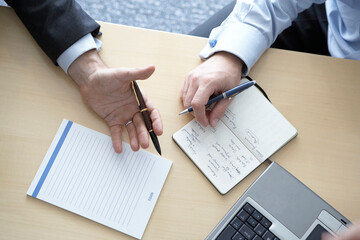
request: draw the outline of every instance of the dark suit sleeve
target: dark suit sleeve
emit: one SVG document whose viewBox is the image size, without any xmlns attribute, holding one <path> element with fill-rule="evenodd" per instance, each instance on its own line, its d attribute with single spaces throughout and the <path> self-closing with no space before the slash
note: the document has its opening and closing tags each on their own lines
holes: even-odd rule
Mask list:
<svg viewBox="0 0 360 240">
<path fill-rule="evenodd" d="M 94 36 L 99 34 L 100 25 L 83 10 L 78 3 L 73 0 L 6 0 L 7 4 L 12 7 L 38 44 L 55 64 L 57 59 L 65 50 L 82 37 L 90 32 Z"/>
</svg>

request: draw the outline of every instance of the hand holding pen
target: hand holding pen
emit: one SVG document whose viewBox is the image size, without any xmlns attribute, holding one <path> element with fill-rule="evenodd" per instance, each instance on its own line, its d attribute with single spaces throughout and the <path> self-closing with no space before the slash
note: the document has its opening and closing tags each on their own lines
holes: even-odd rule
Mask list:
<svg viewBox="0 0 360 240">
<path fill-rule="evenodd" d="M 231 101 L 223 100 L 216 102 L 212 107 L 212 111 L 207 111 L 205 106 L 209 99 L 214 95 L 220 94 L 225 91 L 239 85 L 242 75 L 242 68 L 244 64 L 238 57 L 230 53 L 221 51 L 222 52 L 217 52 L 203 62 L 187 74 L 180 93 L 180 97 L 183 103 L 185 108 L 192 106 L 194 110 L 193 113 L 197 121 L 204 127 L 210 124 L 213 128 L 222 116 L 223 116 Z"/>
<path fill-rule="evenodd" d="M 243 83 L 231 89 L 226 91 L 219 95 L 210 99 L 205 106 L 206 107 L 208 107 L 214 103 L 223 99 L 230 99 L 246 89 L 254 85 L 255 83 L 255 81 L 250 81 Z M 186 109 L 179 113 L 179 115 L 185 114 L 193 111 L 193 107 L 191 105 L 190 107 Z"/>
<path fill-rule="evenodd" d="M 72 65 L 76 64 L 74 69 L 70 68 L 69 73 L 79 86 L 81 94 L 84 100 L 90 107 L 97 114 L 106 122 L 109 127 L 114 150 L 118 153 L 121 153 L 123 149 L 123 135 L 127 133 L 129 139 L 129 143 L 133 151 L 138 151 L 140 147 L 145 148 L 149 147 L 149 139 L 147 130 L 135 98 L 131 84 L 131 80 L 144 80 L 149 78 L 155 70 L 155 66 L 152 65 L 139 68 L 109 68 L 100 64 L 92 64 L 93 74 L 88 74 L 89 65 L 88 58 L 96 62 L 101 60 L 96 51 L 91 50 L 79 57 Z M 144 96 L 146 105 L 147 105 L 156 135 L 161 135 L 163 131 L 162 121 L 159 111 L 146 96 Z"/>
<path fill-rule="evenodd" d="M 255 81 L 248 81 L 246 82 L 241 84 L 231 89 L 226 91 L 219 95 L 210 99 L 205 105 L 205 107 L 208 107 L 217 102 L 223 99 L 230 99 L 234 97 L 238 94 L 255 84 Z M 180 115 L 188 113 L 193 112 L 193 107 L 191 106 L 179 113 L 179 115 Z"/>
</svg>

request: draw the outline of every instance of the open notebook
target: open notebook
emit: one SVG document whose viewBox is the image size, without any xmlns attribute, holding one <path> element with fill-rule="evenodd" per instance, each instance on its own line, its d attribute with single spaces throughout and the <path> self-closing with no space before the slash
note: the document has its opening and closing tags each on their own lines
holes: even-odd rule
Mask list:
<svg viewBox="0 0 360 240">
<path fill-rule="evenodd" d="M 67 120 L 63 120 L 40 166 L 27 192 L 31 196 L 72 212 L 122 232 L 139 239 L 141 238 L 154 208 L 172 164 L 169 160 L 142 150 L 134 153 L 128 144 L 123 142 L 123 151 L 120 155 L 114 151 L 110 137 Z"/>
<path fill-rule="evenodd" d="M 264 161 L 289 141 L 297 135 L 297 131 L 267 99 L 263 95 L 254 85 L 235 97 L 228 109 L 215 128 L 208 127 L 204 128 L 194 119 L 174 134 L 173 139 L 218 190 L 221 194 L 225 194 Z"/>
</svg>

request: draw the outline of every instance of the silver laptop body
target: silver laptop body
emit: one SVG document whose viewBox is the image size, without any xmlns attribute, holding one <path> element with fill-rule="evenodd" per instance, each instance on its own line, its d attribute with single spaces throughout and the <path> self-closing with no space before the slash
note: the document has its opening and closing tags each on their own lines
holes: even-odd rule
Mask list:
<svg viewBox="0 0 360 240">
<path fill-rule="evenodd" d="M 262 238 L 255 238 L 256 234 L 247 236 L 247 231 L 243 234 L 239 234 L 240 229 L 236 229 L 237 225 L 232 224 L 237 233 L 231 237 L 229 239 L 245 239 L 249 238 L 253 239 L 273 239 L 296 240 L 301 239 L 306 240 L 321 239 L 321 232 L 326 231 L 332 233 L 337 233 L 343 230 L 349 222 L 346 218 L 337 211 L 282 167 L 273 161 L 269 166 L 246 191 L 213 230 L 205 239 L 228 239 L 227 237 L 223 238 L 225 234 L 225 227 L 235 220 L 241 222 L 237 217 L 240 209 L 247 206 L 246 203 L 250 204 L 263 219 L 258 221 L 258 225 L 266 219 L 271 222 L 269 229 L 275 238 L 271 237 L 260 232 L 264 236 L 256 236 Z M 245 220 L 246 226 L 242 228 L 242 231 L 251 225 Z M 230 226 L 231 234 L 233 230 Z"/>
</svg>

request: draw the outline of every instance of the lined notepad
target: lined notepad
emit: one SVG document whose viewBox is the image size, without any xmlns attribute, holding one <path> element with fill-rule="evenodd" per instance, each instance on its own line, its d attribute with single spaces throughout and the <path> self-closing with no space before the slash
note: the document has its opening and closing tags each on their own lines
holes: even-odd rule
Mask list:
<svg viewBox="0 0 360 240">
<path fill-rule="evenodd" d="M 140 239 L 144 232 L 169 171 L 172 164 L 169 160 L 142 150 L 134 153 L 127 143 L 123 143 L 123 151 L 120 155 L 114 151 L 110 137 L 67 120 L 63 121 L 39 169 L 26 194 L 65 209 L 134 237 Z"/>
</svg>

